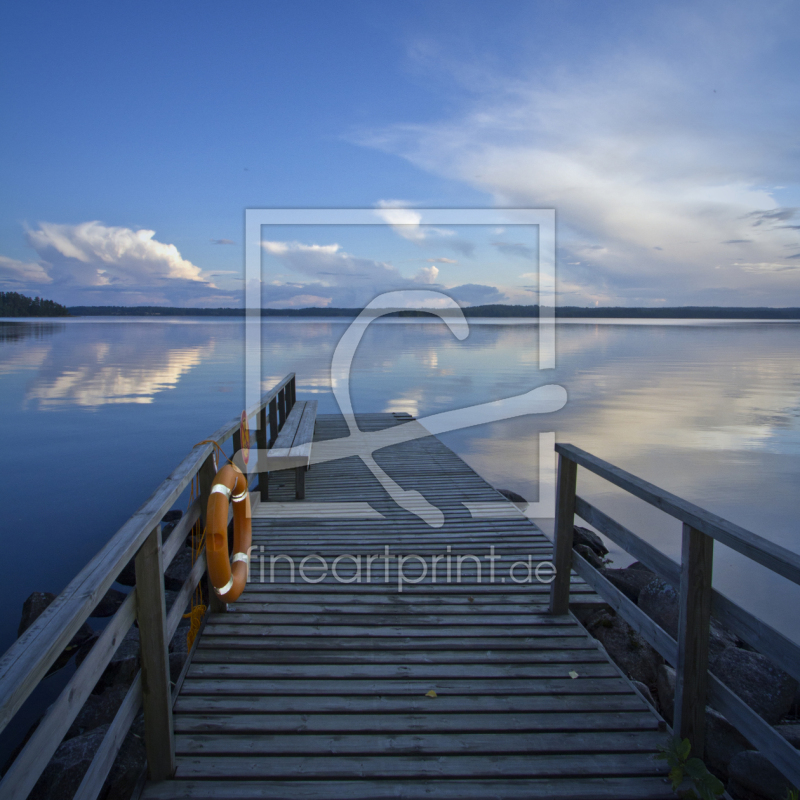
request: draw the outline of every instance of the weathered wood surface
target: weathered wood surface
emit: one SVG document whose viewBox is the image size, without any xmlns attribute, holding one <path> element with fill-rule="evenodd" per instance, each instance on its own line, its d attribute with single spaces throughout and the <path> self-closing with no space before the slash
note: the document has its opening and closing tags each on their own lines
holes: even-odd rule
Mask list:
<svg viewBox="0 0 800 800">
<path fill-rule="evenodd" d="M 549 584 L 514 583 L 507 575 L 511 564 L 531 557 L 532 568 L 551 557 L 552 545 L 530 521 L 516 514 L 497 519 L 474 519 L 464 503 L 501 503 L 504 499 L 434 437 L 428 437 L 376 452 L 376 462 L 405 489 L 416 489 L 445 513 L 445 524 L 437 530 L 395 504 L 358 457 L 315 465 L 307 474 L 308 503 L 357 501 L 369 503 L 378 514 L 370 518 L 254 518 L 251 580 L 245 593 L 222 615 L 210 614 L 175 706 L 176 778 L 147 785 L 144 798 L 517 798 L 671 798 L 664 762 L 652 758 L 666 738 L 662 723 L 570 614 L 549 615 Z M 392 556 L 419 554 L 428 562 L 426 579 L 398 587 L 398 560 L 384 560 L 386 545 Z M 289 470 L 269 473 L 269 501 L 292 503 L 295 475 Z M 311 553 L 327 559 L 328 575 L 317 584 L 300 579 L 298 562 Z M 348 435 L 343 418 L 319 416 L 314 442 Z M 410 419 L 404 415 L 375 414 L 358 417 L 363 430 L 375 430 Z M 574 574 L 566 584 L 571 601 L 598 601 L 599 597 Z M 439 561 L 436 582 L 430 574 L 432 557 L 451 557 L 451 581 L 447 582 L 446 561 Z M 420 564 L 411 558 L 400 567 L 411 582 L 419 577 Z M 481 561 L 481 584 L 475 559 L 463 558 L 460 584 L 456 579 L 456 558 L 473 554 Z M 491 545 L 497 558 L 493 583 L 489 573 Z M 366 582 L 366 558 L 377 553 L 370 576 Z M 340 583 L 331 573 L 333 559 L 346 553 L 336 568 Z M 282 554 L 295 561 L 294 579 L 287 559 L 269 559 Z M 362 561 L 359 583 L 355 558 Z"/>
</svg>

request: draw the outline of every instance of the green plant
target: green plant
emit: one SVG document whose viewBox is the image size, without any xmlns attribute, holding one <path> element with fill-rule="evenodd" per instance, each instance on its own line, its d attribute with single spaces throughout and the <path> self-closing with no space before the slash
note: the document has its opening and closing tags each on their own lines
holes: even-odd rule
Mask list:
<svg viewBox="0 0 800 800">
<path fill-rule="evenodd" d="M 657 757 L 666 760 L 670 768 L 670 776 L 673 790 L 678 796 L 687 800 L 714 800 L 724 794 L 724 786 L 715 776 L 710 773 L 702 760 L 698 758 L 690 758 L 691 750 L 691 745 L 688 739 L 679 740 L 676 736 L 670 744 L 663 748 Z M 678 789 L 686 781 L 690 782 L 693 786 L 682 790 Z"/>
<path fill-rule="evenodd" d="M 800 800 L 800 790 L 796 789 L 787 790 L 787 796 L 786 800 Z"/>
</svg>

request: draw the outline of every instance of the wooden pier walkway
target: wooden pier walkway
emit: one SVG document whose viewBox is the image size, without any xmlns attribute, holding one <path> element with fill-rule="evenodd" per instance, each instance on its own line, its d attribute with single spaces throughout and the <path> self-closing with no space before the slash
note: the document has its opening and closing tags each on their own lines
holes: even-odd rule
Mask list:
<svg viewBox="0 0 800 800">
<path fill-rule="evenodd" d="M 174 708 L 176 771 L 173 780 L 149 783 L 142 797 L 154 800 L 182 798 L 360 800 L 384 798 L 616 798 L 671 798 L 666 763 L 653 757 L 668 738 L 661 721 L 571 614 L 548 614 L 549 586 L 539 582 L 514 584 L 508 567 L 531 556 L 533 566 L 552 557 L 552 545 L 542 532 L 437 439 L 431 436 L 377 451 L 375 461 L 405 489 L 417 489 L 446 515 L 438 530 L 396 505 L 359 457 L 313 465 L 306 477 L 306 501 L 294 501 L 294 471 L 270 473 L 269 502 L 255 506 L 251 581 L 242 597 L 224 613 L 209 616 Z M 398 589 L 398 561 L 383 559 L 387 545 L 391 556 L 414 554 L 426 559 L 427 577 Z M 312 553 L 327 559 L 327 575 L 317 583 L 303 582 L 284 557 L 270 564 L 270 556 L 291 556 L 296 571 L 301 560 Z M 314 442 L 348 435 L 341 416 L 319 416 Z M 411 420 L 403 413 L 359 416 L 361 430 L 377 430 Z M 582 580 L 572 576 L 571 597 L 576 602 L 596 596 Z M 322 503 L 351 503 L 326 516 L 303 518 Z M 420 559 L 408 559 L 402 567 L 411 582 L 421 574 Z M 458 555 L 480 558 L 481 582 L 474 559 L 463 559 L 461 583 L 455 582 Z M 319 559 L 308 559 L 307 575 L 321 578 Z M 494 582 L 488 576 L 490 545 L 495 547 Z M 440 555 L 436 583 L 431 578 L 432 557 Z M 528 577 L 525 565 L 516 566 L 515 578 Z M 376 555 L 369 578 L 367 582 L 367 555 Z M 331 573 L 332 561 L 347 553 L 337 564 L 338 581 Z M 450 584 L 445 574 L 447 554 L 452 558 Z M 356 556 L 362 556 L 360 581 L 356 580 Z M 490 503 L 496 517 L 481 516 Z"/>
</svg>

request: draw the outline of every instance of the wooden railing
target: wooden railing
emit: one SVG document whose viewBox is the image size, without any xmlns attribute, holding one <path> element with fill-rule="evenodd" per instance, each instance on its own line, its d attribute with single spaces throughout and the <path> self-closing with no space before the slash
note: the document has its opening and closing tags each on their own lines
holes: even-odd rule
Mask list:
<svg viewBox="0 0 800 800">
<path fill-rule="evenodd" d="M 559 615 L 568 612 L 570 568 L 576 571 L 647 641 L 677 670 L 673 730 L 679 737 L 691 740 L 693 754 L 702 754 L 704 747 L 705 708 L 707 703 L 719 711 L 795 785 L 800 785 L 800 753 L 737 695 L 708 670 L 708 651 L 711 615 L 796 680 L 800 680 L 800 647 L 711 587 L 714 539 L 800 585 L 800 556 L 571 445 L 559 443 L 555 449 L 559 455 L 554 554 L 556 577 L 551 587 L 550 611 Z M 677 642 L 572 548 L 575 514 L 601 532 L 678 590 L 680 606 Z M 576 494 L 579 465 L 683 522 L 681 564 L 675 562 Z"/>
<path fill-rule="evenodd" d="M 0 731 L 5 728 L 131 559 L 135 558 L 135 588 L 130 592 L 0 782 L 0 796 L 5 800 L 26 798 L 50 760 L 135 620 L 139 627 L 141 668 L 110 726 L 74 797 L 81 800 L 94 800 L 99 793 L 125 737 L 140 708 L 144 706 L 145 740 L 149 778 L 157 780 L 172 776 L 175 766 L 172 708 L 191 660 L 191 651 L 173 690 L 170 685 L 168 645 L 176 632 L 188 602 L 206 571 L 205 553 L 201 553 L 168 613 L 165 607 L 164 572 L 183 546 L 197 519 L 204 525 L 208 495 L 215 475 L 212 443 L 198 445 L 0 659 Z M 296 398 L 295 375 L 290 373 L 246 412 L 248 419 L 260 415 L 255 439 L 259 449 L 267 449 L 267 429 L 273 442 Z M 166 541 L 162 543 L 161 520 L 197 475 L 200 491 Z M 232 439 L 234 452 L 241 449 L 239 417 L 216 431 L 209 439 L 221 446 Z M 210 611 L 223 612 L 226 606 L 209 590 Z M 266 491 L 266 475 L 259 475 L 259 489 Z"/>
</svg>

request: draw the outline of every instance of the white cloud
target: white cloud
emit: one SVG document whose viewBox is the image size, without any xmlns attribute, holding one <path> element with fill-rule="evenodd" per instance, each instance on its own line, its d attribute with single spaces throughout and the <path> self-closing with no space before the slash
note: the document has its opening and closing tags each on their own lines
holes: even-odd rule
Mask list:
<svg viewBox="0 0 800 800">
<path fill-rule="evenodd" d="M 748 31 L 725 31 L 728 47 L 719 48 L 714 26 L 694 20 L 679 34 L 688 38 L 680 47 L 689 55 L 681 60 L 658 53 L 660 42 L 648 50 L 592 54 L 586 73 L 566 62 L 549 76 L 538 70 L 534 78 L 486 76 L 492 91 L 476 97 L 468 111 L 437 123 L 395 126 L 363 135 L 360 142 L 401 155 L 419 167 L 486 191 L 498 206 L 556 208 L 558 216 L 561 278 L 585 287 L 585 300 L 605 295 L 622 304 L 657 302 L 668 292 L 673 302 L 714 301 L 747 305 L 766 301 L 779 306 L 798 302 L 800 274 L 787 259 L 800 248 L 799 226 L 784 224 L 800 216 L 794 208 L 783 208 L 775 189 L 798 165 L 794 154 L 796 121 L 790 111 L 779 117 L 775 102 L 755 75 L 766 44 L 748 40 Z M 497 248 L 525 257 L 529 254 L 515 243 L 496 243 Z M 718 94 L 696 77 L 713 70 Z M 763 126 L 745 122 L 764 118 Z"/>
<path fill-rule="evenodd" d="M 52 279 L 45 269 L 42 264 L 34 262 L 25 262 L 13 259 L 0 255 L 0 284 L 6 285 L 27 284 L 46 284 L 51 283 Z"/>
<path fill-rule="evenodd" d="M 419 270 L 414 277 L 414 280 L 419 283 L 428 284 L 432 284 L 436 282 L 440 270 L 435 266 L 424 267 Z"/>
<path fill-rule="evenodd" d="M 431 258 L 425 259 L 430 263 L 435 263 L 452 264 L 454 265 L 459 263 L 457 260 L 444 257 L 440 257 L 436 258 Z"/>
<path fill-rule="evenodd" d="M 241 305 L 241 293 L 219 289 L 200 268 L 182 256 L 176 246 L 158 241 L 153 230 L 108 226 L 96 221 L 67 225 L 42 222 L 37 228 L 26 231 L 27 242 L 39 256 L 38 262 L 22 262 L 0 256 L 0 282 L 11 283 L 22 292 L 38 291 L 42 284 L 48 284 L 48 297 L 69 305 Z"/>
<path fill-rule="evenodd" d="M 141 284 L 150 281 L 178 280 L 203 282 L 200 268 L 183 258 L 174 245 L 162 243 L 154 239 L 156 231 L 104 226 L 101 222 L 94 221 L 73 225 L 41 223 L 38 230 L 27 231 L 28 242 L 43 258 L 60 263 L 61 268 L 69 271 L 74 281 L 89 286 L 123 283 Z"/>
</svg>

